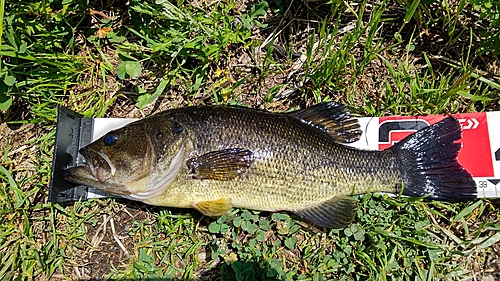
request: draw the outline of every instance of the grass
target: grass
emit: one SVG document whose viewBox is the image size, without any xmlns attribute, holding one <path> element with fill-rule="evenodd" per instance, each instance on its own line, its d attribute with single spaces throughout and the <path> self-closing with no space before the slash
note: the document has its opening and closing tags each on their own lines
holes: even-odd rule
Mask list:
<svg viewBox="0 0 500 281">
<path fill-rule="evenodd" d="M 289 2 L 240 1 L 206 2 L 136 1 L 109 4 L 93 1 L 29 1 L 17 2 L 0 0 L 0 121 L 0 278 L 7 280 L 113 280 L 117 279 L 150 280 L 192 279 L 217 280 L 465 280 L 473 278 L 499 278 L 493 261 L 498 258 L 500 227 L 497 202 L 485 199 L 456 204 L 370 194 L 355 197 L 360 206 L 354 223 L 343 230 L 317 229 L 289 213 L 270 213 L 236 209 L 216 219 L 206 218 L 194 211 L 152 207 L 133 202 L 104 199 L 61 205 L 47 202 L 57 105 L 67 105 L 88 117 L 138 117 L 169 108 L 203 104 L 237 104 L 273 110 L 290 110 L 326 100 L 336 100 L 348 105 L 360 116 L 432 114 L 500 110 L 498 3 L 484 0 L 464 1 L 367 1 Z"/>
</svg>

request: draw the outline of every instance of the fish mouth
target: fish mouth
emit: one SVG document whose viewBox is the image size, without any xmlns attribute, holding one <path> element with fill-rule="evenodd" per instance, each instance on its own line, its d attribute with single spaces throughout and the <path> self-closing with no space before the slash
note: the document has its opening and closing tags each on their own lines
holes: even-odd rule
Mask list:
<svg viewBox="0 0 500 281">
<path fill-rule="evenodd" d="M 113 176 L 114 176 L 116 172 L 116 168 L 109 158 L 106 154 L 100 151 L 96 151 L 88 147 L 85 147 L 80 149 L 79 153 L 82 154 L 86 161 L 85 167 L 87 167 L 89 171 L 95 178 L 95 179 L 101 183 L 103 183 Z"/>
<path fill-rule="evenodd" d="M 97 181 L 96 179 L 91 173 L 87 166 L 76 166 L 78 167 L 73 167 L 65 170 L 63 171 L 63 175 L 64 179 L 70 182 L 77 183 L 75 184 L 89 185 L 90 182 L 94 182 Z"/>
<path fill-rule="evenodd" d="M 116 172 L 116 168 L 110 160 L 105 154 L 101 152 L 95 151 L 87 147 L 79 149 L 79 153 L 84 157 L 86 162 L 84 166 L 79 166 L 67 169 L 63 173 L 64 178 L 69 181 L 72 182 L 85 185 L 90 186 L 100 185 L 105 182 L 113 176 L 114 176 Z"/>
</svg>

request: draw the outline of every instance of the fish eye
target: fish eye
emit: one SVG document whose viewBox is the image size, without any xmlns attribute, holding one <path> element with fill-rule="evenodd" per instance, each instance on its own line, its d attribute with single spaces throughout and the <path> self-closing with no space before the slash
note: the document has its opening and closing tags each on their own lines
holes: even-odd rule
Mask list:
<svg viewBox="0 0 500 281">
<path fill-rule="evenodd" d="M 174 124 L 173 131 L 176 133 L 180 133 L 184 131 L 184 129 L 179 123 L 175 122 Z"/>
<path fill-rule="evenodd" d="M 104 144 L 108 146 L 112 145 L 116 143 L 118 139 L 118 136 L 114 133 L 108 133 L 104 138 Z"/>
</svg>

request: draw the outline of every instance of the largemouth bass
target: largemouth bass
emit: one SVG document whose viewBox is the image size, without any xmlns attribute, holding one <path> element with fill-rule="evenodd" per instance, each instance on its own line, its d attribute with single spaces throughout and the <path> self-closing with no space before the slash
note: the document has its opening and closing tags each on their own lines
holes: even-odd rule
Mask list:
<svg viewBox="0 0 500 281">
<path fill-rule="evenodd" d="M 360 150 L 344 145 L 358 139 L 361 133 L 359 124 L 341 104 L 329 102 L 289 113 L 272 113 L 253 109 L 236 107 L 191 107 L 169 110 L 129 124 L 106 135 L 80 150 L 86 161 L 85 166 L 72 167 L 64 172 L 68 181 L 93 187 L 109 193 L 159 206 L 193 208 L 208 216 L 219 216 L 236 207 L 268 211 L 291 211 L 319 226 L 334 228 L 344 227 L 353 220 L 357 209 L 356 202 L 350 195 L 372 192 L 389 192 L 412 196 L 427 196 L 431 199 L 457 201 L 476 198 L 476 185 L 471 176 L 456 159 L 460 149 L 461 127 L 455 117 L 447 117 L 440 122 L 416 132 L 388 149 L 381 151 Z"/>
</svg>

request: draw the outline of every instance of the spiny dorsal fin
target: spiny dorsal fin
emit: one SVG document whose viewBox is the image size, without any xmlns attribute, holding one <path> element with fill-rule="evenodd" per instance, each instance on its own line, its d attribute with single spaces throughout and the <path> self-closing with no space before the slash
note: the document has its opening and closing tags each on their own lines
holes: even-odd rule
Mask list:
<svg viewBox="0 0 500 281">
<path fill-rule="evenodd" d="M 203 214 L 210 217 L 215 216 L 220 216 L 227 213 L 232 207 L 232 205 L 230 199 L 226 198 L 220 198 L 220 199 L 209 201 L 202 201 L 195 203 L 192 204 L 193 209 L 194 208 Z"/>
<path fill-rule="evenodd" d="M 250 166 L 254 160 L 253 154 L 250 150 L 241 148 L 234 148 L 217 151 L 213 151 L 194 158 L 188 159 L 186 163 L 191 171 L 193 178 L 197 179 L 226 180 L 231 180 L 244 173 Z"/>
<path fill-rule="evenodd" d="M 351 143 L 359 140 L 362 133 L 357 119 L 350 115 L 345 106 L 334 102 L 324 102 L 311 107 L 289 113 L 292 116 L 307 124 L 327 133 L 334 138 L 337 143 Z"/>
<path fill-rule="evenodd" d="M 344 196 L 338 196 L 315 206 L 293 211 L 303 218 L 319 226 L 329 228 L 343 228 L 350 224 L 356 215 L 357 207 L 357 202 L 350 197 Z"/>
</svg>

